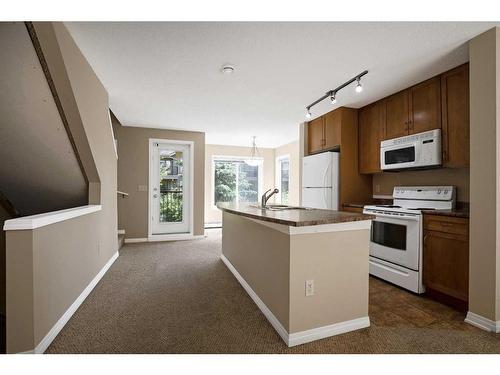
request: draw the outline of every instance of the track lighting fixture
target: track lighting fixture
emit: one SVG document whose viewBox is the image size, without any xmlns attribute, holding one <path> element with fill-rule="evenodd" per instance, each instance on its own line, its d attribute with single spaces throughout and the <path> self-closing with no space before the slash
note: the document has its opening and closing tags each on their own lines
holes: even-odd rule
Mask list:
<svg viewBox="0 0 500 375">
<path fill-rule="evenodd" d="M 360 82 L 360 77 L 357 78 L 357 83 L 355 89 L 356 92 L 358 93 L 362 92 L 363 88 Z"/>
<path fill-rule="evenodd" d="M 356 81 L 356 85 L 355 90 L 358 93 L 362 92 L 363 88 L 360 82 L 361 78 L 368 73 L 367 69 L 356 76 L 352 78 L 336 88 L 327 92 L 327 93 L 306 107 L 306 118 L 311 118 L 311 113 L 310 109 L 315 105 L 325 99 L 329 97 L 333 106 L 337 102 L 336 97 L 337 92 L 352 83 Z"/>
<path fill-rule="evenodd" d="M 331 103 L 332 105 L 336 104 L 337 100 L 336 99 L 336 93 L 334 92 L 332 92 L 330 96 Z"/>
</svg>

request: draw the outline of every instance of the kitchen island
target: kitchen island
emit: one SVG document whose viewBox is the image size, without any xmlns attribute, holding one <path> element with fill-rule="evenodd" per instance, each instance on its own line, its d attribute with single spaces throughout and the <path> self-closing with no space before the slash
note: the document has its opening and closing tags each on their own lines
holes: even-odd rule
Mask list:
<svg viewBox="0 0 500 375">
<path fill-rule="evenodd" d="M 221 203 L 217 207 L 223 211 L 222 248 L 221 258 L 288 346 L 298 345 L 334 335 L 368 327 L 370 323 L 368 315 L 369 234 L 372 216 L 358 213 L 311 209 L 297 209 L 276 210 L 262 209 L 256 206 Z"/>
</svg>

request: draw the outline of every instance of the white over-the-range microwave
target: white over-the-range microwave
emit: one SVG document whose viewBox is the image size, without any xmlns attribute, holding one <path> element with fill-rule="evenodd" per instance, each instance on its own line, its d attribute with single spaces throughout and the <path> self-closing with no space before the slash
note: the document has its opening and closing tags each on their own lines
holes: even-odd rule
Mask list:
<svg viewBox="0 0 500 375">
<path fill-rule="evenodd" d="M 441 130 L 437 129 L 408 136 L 382 141 L 380 149 L 381 170 L 394 170 L 433 167 L 441 165 Z"/>
</svg>

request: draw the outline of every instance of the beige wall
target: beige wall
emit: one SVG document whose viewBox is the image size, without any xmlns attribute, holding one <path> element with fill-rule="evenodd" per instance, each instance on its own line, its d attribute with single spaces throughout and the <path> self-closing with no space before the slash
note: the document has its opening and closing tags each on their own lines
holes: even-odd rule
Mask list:
<svg viewBox="0 0 500 375">
<path fill-rule="evenodd" d="M 457 187 L 457 200 L 461 202 L 469 202 L 469 168 L 456 169 L 446 168 L 417 171 L 393 172 L 394 173 L 386 172 L 373 175 L 373 195 L 392 195 L 394 186 L 416 186 L 421 185 L 425 186 L 436 185 L 452 185 Z"/>
<path fill-rule="evenodd" d="M 500 321 L 500 219 L 500 83 L 500 28 L 494 28 L 472 39 L 469 46 L 470 62 L 470 117 L 471 121 L 470 142 L 470 226 L 469 311 L 494 321 Z"/>
<path fill-rule="evenodd" d="M 3 227 L 5 220 L 12 218 L 0 203 L 0 314 L 5 315 L 6 311 L 6 298 L 5 294 L 6 290 L 6 243 L 5 232 L 3 231 Z"/>
<path fill-rule="evenodd" d="M 90 181 L 89 192 L 89 202 L 102 205 L 101 211 L 34 230 L 12 231 L 7 232 L 7 349 L 9 353 L 33 349 L 117 251 L 117 200 L 116 193 L 117 165 L 109 113 L 107 92 L 85 59 L 62 23 L 34 23 L 35 29 L 51 75 L 79 153 L 79 145 L 86 145 L 81 151 L 85 159 L 84 168 Z"/>
<path fill-rule="evenodd" d="M 299 140 L 286 144 L 275 149 L 275 158 L 284 155 L 290 155 L 290 172 L 289 201 L 289 205 L 299 205 L 300 200 L 299 199 L 300 181 L 299 177 L 300 171 L 299 165 L 300 161 L 299 152 Z M 279 171 L 275 171 L 276 177 Z"/>
<path fill-rule="evenodd" d="M 99 255 L 101 251 L 98 237 L 94 233 L 100 221 L 100 212 L 97 212 L 32 230 L 8 231 L 7 236 L 7 260 L 8 264 L 7 281 L 10 286 L 8 290 L 7 330 L 8 350 L 11 353 L 26 351 L 35 348 L 96 275 L 103 265 Z"/>
<path fill-rule="evenodd" d="M 368 274 L 369 229 L 354 230 L 324 233 L 289 235 L 268 226 L 244 217 L 224 212 L 223 219 L 222 253 L 230 262 L 290 334 L 368 316 Z M 305 281 L 313 279 L 315 291 L 313 296 L 305 297 Z"/>
<path fill-rule="evenodd" d="M 205 184 L 205 223 L 220 223 L 222 220 L 222 216 L 221 211 L 214 206 L 213 177 L 213 169 L 212 164 L 213 156 L 238 156 L 245 157 L 250 155 L 251 151 L 250 147 L 229 146 L 219 145 L 208 145 L 207 143 L 205 150 L 205 169 L 206 173 Z M 263 163 L 263 182 L 261 195 L 266 190 L 274 187 L 275 183 L 275 156 L 274 149 L 268 148 L 259 148 L 259 151 L 264 160 Z"/>
<path fill-rule="evenodd" d="M 139 185 L 148 186 L 149 172 L 149 139 L 153 138 L 173 140 L 194 141 L 194 178 L 193 235 L 204 235 L 205 153 L 205 134 L 200 132 L 192 132 L 121 126 L 117 119 L 113 117 L 113 125 L 118 151 L 118 190 L 128 193 L 128 197 L 120 198 L 118 202 L 118 225 L 120 229 L 124 229 L 126 238 L 148 238 L 148 191 L 139 191 Z"/>
</svg>

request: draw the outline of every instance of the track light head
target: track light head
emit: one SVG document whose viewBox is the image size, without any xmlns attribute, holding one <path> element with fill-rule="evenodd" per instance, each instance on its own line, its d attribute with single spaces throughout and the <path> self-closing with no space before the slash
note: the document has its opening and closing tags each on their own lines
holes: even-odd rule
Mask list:
<svg viewBox="0 0 500 375">
<path fill-rule="evenodd" d="M 311 113 L 309 108 L 306 108 L 306 112 L 305 117 L 309 119 L 310 117 L 311 119 Z"/>
<path fill-rule="evenodd" d="M 356 79 L 357 83 L 355 89 L 356 92 L 359 93 L 363 91 L 363 88 L 360 82 L 360 77 L 359 77 Z"/>
<path fill-rule="evenodd" d="M 334 92 L 332 92 L 330 96 L 331 104 L 334 105 L 335 105 L 337 101 L 336 98 L 336 93 Z"/>
</svg>

